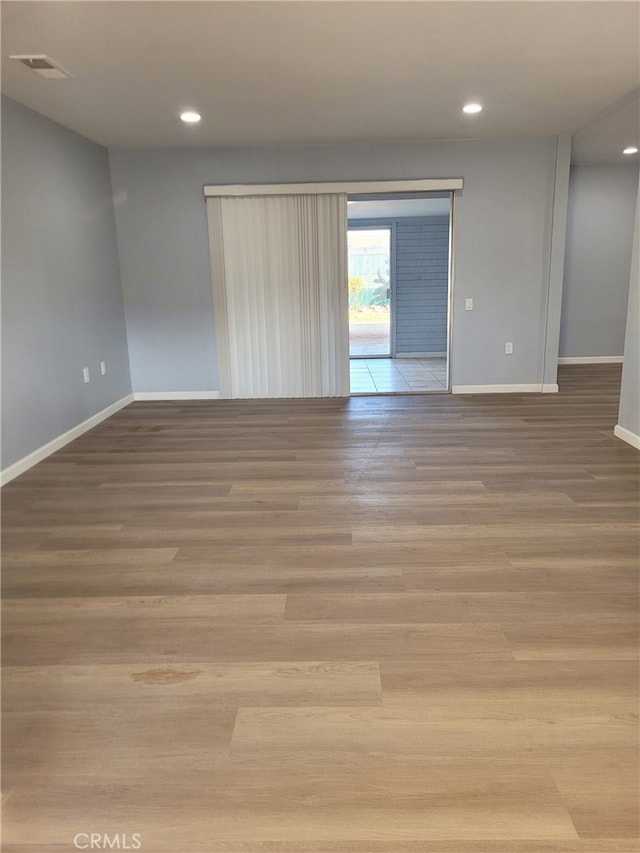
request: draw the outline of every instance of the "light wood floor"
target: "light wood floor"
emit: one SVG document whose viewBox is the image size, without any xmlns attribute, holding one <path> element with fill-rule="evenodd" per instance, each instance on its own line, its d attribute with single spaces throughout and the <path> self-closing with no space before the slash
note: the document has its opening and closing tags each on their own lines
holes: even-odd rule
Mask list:
<svg viewBox="0 0 640 853">
<path fill-rule="evenodd" d="M 638 853 L 638 452 L 612 436 L 617 414 L 618 367 L 562 368 L 559 395 L 364 397 L 343 401 L 222 401 L 187 403 L 135 403 L 3 489 L 4 675 L 3 679 L 4 853 L 63 853 L 79 833 L 138 834 L 145 853 Z"/>
</svg>

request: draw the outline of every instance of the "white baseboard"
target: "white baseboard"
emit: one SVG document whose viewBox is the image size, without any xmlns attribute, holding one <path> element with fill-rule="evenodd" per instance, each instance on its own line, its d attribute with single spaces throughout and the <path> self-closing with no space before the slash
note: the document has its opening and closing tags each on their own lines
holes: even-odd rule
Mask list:
<svg viewBox="0 0 640 853">
<path fill-rule="evenodd" d="M 557 386 L 548 385 L 546 386 L 537 383 L 535 384 L 525 384 L 511 385 L 507 384 L 491 385 L 457 385 L 452 386 L 452 394 L 485 394 L 508 393 L 541 393 L 544 388 L 557 390 Z"/>
<path fill-rule="evenodd" d="M 554 383 L 543 383 L 541 389 L 543 393 L 559 393 L 559 388 L 558 384 Z"/>
<path fill-rule="evenodd" d="M 198 400 L 219 399 L 219 392 L 134 392 L 109 406 L 21 459 L 0 472 L 0 487 L 12 480 L 69 443 L 82 435 L 126 406 L 135 401 L 150 400 Z"/>
<path fill-rule="evenodd" d="M 602 364 L 623 363 L 623 356 L 593 356 L 591 357 L 566 357 L 558 358 L 558 364 Z"/>
<path fill-rule="evenodd" d="M 208 400 L 219 399 L 220 395 L 219 391 L 196 391 L 192 392 L 134 392 L 134 397 L 135 401 L 178 401 L 201 400 Z"/>
<path fill-rule="evenodd" d="M 130 394 L 102 410 L 91 417 L 4 469 L 0 474 L 0 486 L 6 484 L 55 452 L 68 444 L 134 401 L 134 395 Z"/>
<path fill-rule="evenodd" d="M 634 433 L 618 424 L 614 429 L 614 435 L 618 438 L 626 442 L 640 451 L 640 436 Z"/>
</svg>

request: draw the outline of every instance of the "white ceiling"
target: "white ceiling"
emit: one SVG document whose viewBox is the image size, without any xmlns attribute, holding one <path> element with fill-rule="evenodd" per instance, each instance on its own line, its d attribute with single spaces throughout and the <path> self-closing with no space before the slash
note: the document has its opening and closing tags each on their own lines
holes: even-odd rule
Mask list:
<svg viewBox="0 0 640 853">
<path fill-rule="evenodd" d="M 640 99 L 637 91 L 625 97 L 596 117 L 572 136 L 572 162 L 577 163 L 588 163 L 592 164 L 632 160 L 637 162 L 638 154 L 633 157 L 621 155 L 620 150 L 632 143 L 640 148 Z"/>
<path fill-rule="evenodd" d="M 2 1 L 2 90 L 6 95 L 106 146 L 192 146 L 280 144 L 502 137 L 574 134 L 583 148 L 580 160 L 596 162 L 622 160 L 621 148 L 638 140 L 637 90 L 640 83 L 639 3 L 573 0 L 542 2 L 470 2 L 339 0 L 316 2 L 181 0 L 134 2 Z M 73 74 L 73 80 L 45 80 L 9 58 L 11 54 L 46 54 Z M 185 108 L 196 108 L 204 117 L 198 126 L 185 126 L 177 116 Z M 463 116 L 460 106 L 473 99 L 486 105 L 480 116 Z"/>
</svg>

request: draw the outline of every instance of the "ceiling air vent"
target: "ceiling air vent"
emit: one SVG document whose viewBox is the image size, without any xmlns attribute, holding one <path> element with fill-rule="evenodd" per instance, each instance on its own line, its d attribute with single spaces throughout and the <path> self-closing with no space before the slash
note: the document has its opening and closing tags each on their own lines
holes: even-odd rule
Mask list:
<svg viewBox="0 0 640 853">
<path fill-rule="evenodd" d="M 72 75 L 51 59 L 44 55 L 13 55 L 10 58 L 21 63 L 37 74 L 47 79 L 70 79 Z"/>
</svg>

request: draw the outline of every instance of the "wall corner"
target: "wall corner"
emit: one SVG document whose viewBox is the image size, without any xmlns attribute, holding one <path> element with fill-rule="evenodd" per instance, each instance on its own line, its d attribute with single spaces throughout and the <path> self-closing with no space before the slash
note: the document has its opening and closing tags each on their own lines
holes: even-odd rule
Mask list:
<svg viewBox="0 0 640 853">
<path fill-rule="evenodd" d="M 559 348 L 566 235 L 567 223 L 569 182 L 571 153 L 571 137 L 566 135 L 557 136 L 556 143 L 551 212 L 550 240 L 546 305 L 542 381 L 543 385 L 556 385 Z"/>
</svg>

